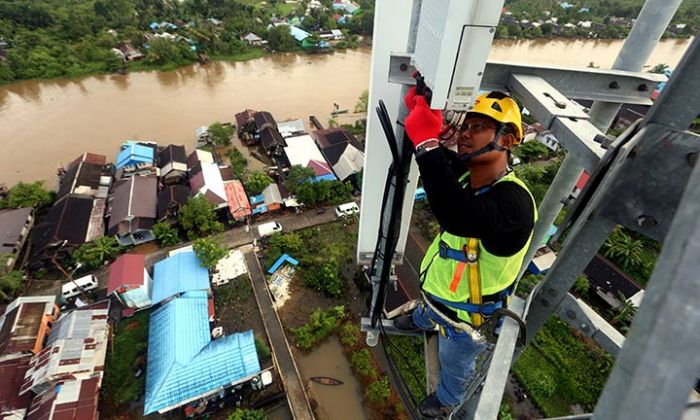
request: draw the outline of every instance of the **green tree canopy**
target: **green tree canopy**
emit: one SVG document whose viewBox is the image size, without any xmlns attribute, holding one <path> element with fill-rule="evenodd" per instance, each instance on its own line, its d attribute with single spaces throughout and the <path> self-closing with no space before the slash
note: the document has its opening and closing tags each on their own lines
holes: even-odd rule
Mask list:
<svg viewBox="0 0 700 420">
<path fill-rule="evenodd" d="M 14 186 L 9 190 L 5 199 L 0 202 L 0 208 L 22 208 L 24 207 L 39 208 L 46 206 L 52 203 L 54 199 L 54 194 L 46 189 L 43 181 L 37 181 L 32 183 L 28 183 L 20 182 Z"/>
<path fill-rule="evenodd" d="M 223 224 L 218 221 L 214 205 L 209 202 L 203 195 L 198 197 L 190 198 L 186 204 L 181 207 L 178 219 L 181 225 L 187 234 L 188 238 L 191 240 L 212 234 L 218 233 L 223 231 Z"/>
<path fill-rule="evenodd" d="M 155 224 L 152 230 L 154 235 L 156 239 L 161 245 L 166 246 L 172 246 L 177 244 L 180 242 L 180 238 L 177 229 L 167 222 L 162 221 Z"/>
<path fill-rule="evenodd" d="M 288 173 L 284 182 L 284 186 L 290 194 L 296 194 L 297 189 L 301 184 L 309 181 L 315 178 L 316 174 L 314 170 L 310 168 L 299 165 L 293 165 L 290 169 Z"/>
<path fill-rule="evenodd" d="M 85 243 L 73 252 L 72 256 L 75 262 L 83 265 L 89 268 L 93 269 L 101 267 L 104 263 L 113 259 L 122 251 L 122 248 L 114 237 L 110 236 L 103 236 L 92 241 Z"/>
<path fill-rule="evenodd" d="M 251 171 L 247 176 L 245 182 L 246 188 L 248 192 L 252 195 L 257 195 L 261 193 L 263 189 L 274 182 L 267 174 L 261 171 Z"/>
<path fill-rule="evenodd" d="M 194 251 L 197 257 L 200 261 L 200 266 L 210 269 L 214 268 L 218 262 L 228 254 L 228 249 L 219 241 L 211 237 L 207 237 L 205 238 L 201 238 L 194 241 L 193 246 Z"/>
<path fill-rule="evenodd" d="M 227 146 L 231 144 L 231 138 L 234 131 L 234 127 L 230 125 L 226 126 L 219 122 L 215 122 L 209 126 L 208 131 L 210 137 L 213 143 L 217 146 Z"/>
<path fill-rule="evenodd" d="M 232 170 L 237 179 L 243 179 L 248 162 L 239 149 L 234 147 L 228 152 L 228 156 L 230 160 Z"/>
<path fill-rule="evenodd" d="M 288 25 L 279 25 L 270 29 L 268 33 L 268 45 L 272 50 L 281 51 L 293 51 L 298 49 L 297 41 L 290 34 Z"/>
</svg>

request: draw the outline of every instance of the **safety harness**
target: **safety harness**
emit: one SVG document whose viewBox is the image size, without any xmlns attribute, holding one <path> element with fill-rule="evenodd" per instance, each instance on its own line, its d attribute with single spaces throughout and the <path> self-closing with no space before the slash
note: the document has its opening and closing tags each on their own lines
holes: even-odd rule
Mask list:
<svg viewBox="0 0 700 420">
<path fill-rule="evenodd" d="M 467 242 L 462 249 L 451 248 L 442 238 L 443 228 L 440 233 L 439 251 L 437 255 L 441 258 L 454 260 L 458 261 L 450 286 L 451 291 L 456 291 L 465 269 L 469 269 L 469 297 L 467 302 L 455 302 L 444 299 L 424 291 L 424 296 L 431 309 L 452 326 L 464 331 L 470 332 L 472 326 L 478 328 L 482 326 L 486 317 L 493 315 L 498 309 L 506 309 L 510 296 L 513 292 L 515 282 L 504 289 L 492 295 L 493 301 L 483 302 L 481 278 L 479 263 L 479 248 L 480 240 L 476 238 L 468 238 Z M 469 312 L 471 319 L 471 326 L 465 322 L 455 320 L 444 314 L 432 305 L 430 301 L 438 303 L 448 308 Z M 491 184 L 476 191 L 476 195 L 486 192 L 502 177 L 500 177 Z M 459 179 L 463 182 L 467 174 Z M 457 326 L 461 324 L 470 327 Z"/>
</svg>

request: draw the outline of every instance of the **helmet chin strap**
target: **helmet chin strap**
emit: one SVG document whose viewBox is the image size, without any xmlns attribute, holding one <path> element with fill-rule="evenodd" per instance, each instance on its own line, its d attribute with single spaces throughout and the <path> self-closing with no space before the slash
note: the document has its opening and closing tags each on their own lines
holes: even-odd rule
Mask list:
<svg viewBox="0 0 700 420">
<path fill-rule="evenodd" d="M 460 154 L 458 158 L 460 162 L 464 163 L 468 162 L 474 158 L 483 154 L 493 151 L 506 151 L 506 149 L 497 144 L 497 143 L 501 136 L 505 133 L 506 125 L 502 124 L 499 128 L 493 140 L 487 145 L 476 151 L 470 153 L 464 154 Z"/>
</svg>

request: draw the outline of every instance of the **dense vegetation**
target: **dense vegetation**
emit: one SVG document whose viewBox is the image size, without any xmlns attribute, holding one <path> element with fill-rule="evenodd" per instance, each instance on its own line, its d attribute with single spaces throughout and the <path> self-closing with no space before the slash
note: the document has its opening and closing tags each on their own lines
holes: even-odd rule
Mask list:
<svg viewBox="0 0 700 420">
<path fill-rule="evenodd" d="M 94 73 L 119 71 L 125 63 L 110 50 L 127 42 L 145 53 L 145 60 L 128 64 L 134 69 L 147 68 L 171 69 L 195 61 L 198 57 L 191 47 L 195 47 L 197 52 L 214 58 L 231 59 L 246 59 L 260 56 L 263 52 L 241 41 L 240 36 L 251 31 L 264 39 L 268 39 L 268 25 L 272 17 L 303 16 L 308 2 L 302 1 L 297 4 L 287 4 L 281 1 L 227 0 L 188 0 L 178 1 L 156 0 L 31 0 L 0 0 L 0 40 L 7 43 L 6 60 L 0 60 L 0 84 L 18 80 L 38 78 L 71 77 Z M 355 34 L 372 34 L 374 0 L 357 0 L 362 9 L 344 24 L 336 24 L 331 7 L 333 0 L 322 0 L 328 11 L 312 10 L 309 17 L 302 22 L 302 27 L 311 31 L 340 28 Z M 149 26 L 153 22 L 171 22 L 178 27 L 166 29 L 178 37 L 174 40 L 162 38 L 148 41 L 143 34 L 152 32 Z M 299 49 L 296 43 L 289 43 L 289 33 L 272 37 L 269 48 L 281 50 Z"/>
<path fill-rule="evenodd" d="M 505 9 L 511 13 L 509 17 L 503 16 L 495 36 L 513 38 L 566 37 L 573 38 L 624 38 L 630 30 L 631 20 L 637 17 L 645 0 L 587 0 L 567 2 L 573 7 L 562 6 L 565 2 L 554 0 L 506 0 Z M 685 0 L 671 22 L 671 27 L 663 36 L 685 37 L 692 36 L 700 27 L 700 0 Z M 590 21 L 591 25 L 586 28 L 577 24 L 582 21 Z M 683 29 L 675 28 L 675 24 L 687 24 Z M 533 26 L 529 22 L 543 22 L 538 26 Z M 563 27 L 567 24 L 575 25 L 575 27 Z"/>
<path fill-rule="evenodd" d="M 543 410 L 546 417 L 563 416 L 571 413 L 571 406 L 579 405 L 589 413 L 595 404 L 613 365 L 612 357 L 596 346 L 576 336 L 569 326 L 557 318 L 551 318 L 526 349 L 513 367 L 513 371 L 538 406 Z"/>
<path fill-rule="evenodd" d="M 299 261 L 299 272 L 305 286 L 329 296 L 336 297 L 341 297 L 346 287 L 347 268 L 352 266 L 353 256 L 356 240 L 356 229 L 348 229 L 344 223 L 334 223 L 326 225 L 307 229 L 291 233 L 273 235 L 269 240 L 269 246 L 265 259 L 271 263 L 277 260 L 283 253 L 287 253 Z"/>
<path fill-rule="evenodd" d="M 132 318 L 126 319 L 116 324 L 113 335 L 110 339 L 111 347 L 107 355 L 103 385 L 102 397 L 107 401 L 109 407 L 115 411 L 106 415 L 120 413 L 119 407 L 127 407 L 131 403 L 139 399 L 143 394 L 145 387 L 145 380 L 146 376 L 144 371 L 138 378 L 134 375 L 139 368 L 145 371 L 149 325 L 149 311 L 144 311 L 137 314 Z"/>
</svg>

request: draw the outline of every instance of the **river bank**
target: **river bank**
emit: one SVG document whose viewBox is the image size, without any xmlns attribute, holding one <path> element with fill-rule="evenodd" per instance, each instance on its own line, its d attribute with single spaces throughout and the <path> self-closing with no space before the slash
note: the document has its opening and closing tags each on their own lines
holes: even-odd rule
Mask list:
<svg viewBox="0 0 700 420">
<path fill-rule="evenodd" d="M 217 121 L 233 121 L 234 114 L 248 108 L 271 112 L 278 121 L 294 118 L 306 119 L 313 114 L 326 125 L 336 102 L 343 109 L 353 109 L 360 95 L 369 86 L 371 50 L 368 46 L 329 54 L 277 53 L 242 62 L 214 61 L 205 66 L 196 64 L 165 72 L 153 71 L 133 72 L 126 75 L 99 75 L 67 80 L 26 81 L 0 87 L 0 141 L 5 147 L 0 157 L 0 181 L 9 187 L 20 181 L 47 180 L 49 186 L 54 186 L 56 165 L 67 163 L 85 151 L 103 154 L 113 161 L 121 144 L 128 139 L 144 140 L 185 145 L 190 151 L 195 146 L 195 128 Z M 611 66 L 623 41 L 584 40 L 580 41 L 497 41 L 488 59 L 544 65 L 585 67 L 592 61 L 603 68 Z M 690 41 L 668 40 L 659 43 L 648 64 L 665 63 L 672 67 L 679 61 Z"/>
</svg>

